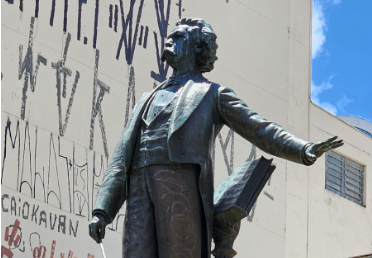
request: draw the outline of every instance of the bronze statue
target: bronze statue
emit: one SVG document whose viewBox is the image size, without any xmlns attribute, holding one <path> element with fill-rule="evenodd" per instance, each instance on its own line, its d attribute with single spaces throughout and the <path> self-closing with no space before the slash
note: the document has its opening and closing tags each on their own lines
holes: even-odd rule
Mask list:
<svg viewBox="0 0 372 258">
<path fill-rule="evenodd" d="M 211 257 L 211 250 L 213 214 L 213 179 L 212 154 L 216 137 L 225 124 L 241 136 L 267 153 L 295 162 L 311 166 L 324 152 L 341 146 L 343 142 L 335 137 L 314 144 L 299 138 L 288 132 L 278 125 L 265 119 L 246 105 L 230 88 L 209 81 L 201 74 L 211 71 L 216 60 L 216 35 L 209 24 L 199 18 L 182 18 L 168 37 L 162 57 L 173 69 L 173 75 L 149 93 L 145 93 L 134 108 L 133 113 L 116 148 L 97 197 L 90 226 L 90 235 L 98 244 L 104 236 L 106 225 L 112 222 L 125 200 L 127 205 L 123 243 L 123 257 L 130 258 L 136 257 L 147 258 L 193 257 L 206 258 Z"/>
</svg>

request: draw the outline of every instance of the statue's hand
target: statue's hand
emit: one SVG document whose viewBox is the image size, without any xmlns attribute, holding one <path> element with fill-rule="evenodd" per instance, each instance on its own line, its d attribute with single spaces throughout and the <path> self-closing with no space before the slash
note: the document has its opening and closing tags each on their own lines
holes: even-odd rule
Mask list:
<svg viewBox="0 0 372 258">
<path fill-rule="evenodd" d="M 105 235 L 105 228 L 107 224 L 107 223 L 104 216 L 101 214 L 95 214 L 92 219 L 92 220 L 89 225 L 89 233 L 92 238 L 98 243 L 100 243 L 104 237 Z"/>
<path fill-rule="evenodd" d="M 343 145 L 344 143 L 342 139 L 337 140 L 338 136 L 334 136 L 330 138 L 322 141 L 320 141 L 311 145 L 307 148 L 305 153 L 306 157 L 307 160 L 313 163 L 319 157 L 324 153 L 328 151 L 339 147 Z"/>
</svg>

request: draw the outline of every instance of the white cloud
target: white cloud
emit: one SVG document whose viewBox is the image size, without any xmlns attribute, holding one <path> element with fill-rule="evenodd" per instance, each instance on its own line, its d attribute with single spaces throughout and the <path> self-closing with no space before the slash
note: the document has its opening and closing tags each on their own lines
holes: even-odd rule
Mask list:
<svg viewBox="0 0 372 258">
<path fill-rule="evenodd" d="M 331 4 L 334 5 L 342 4 L 340 3 L 343 1 L 340 0 L 331 0 Z"/>
<path fill-rule="evenodd" d="M 319 106 L 331 113 L 335 115 L 337 115 L 338 112 L 337 107 L 329 102 L 323 101 L 320 100 L 319 95 L 323 92 L 332 88 L 333 86 L 330 81 L 331 81 L 332 77 L 325 82 L 323 82 L 319 85 L 315 85 L 313 81 L 312 80 L 311 89 L 312 89 L 311 94 L 311 98 L 314 103 Z"/>
<path fill-rule="evenodd" d="M 325 17 L 324 10 L 329 7 L 341 4 L 343 2 L 340 0 L 314 0 L 313 2 L 312 25 L 312 57 L 313 59 L 317 57 L 322 53 L 324 44 L 326 40 L 326 35 L 327 25 Z"/>
<path fill-rule="evenodd" d="M 327 101 L 323 101 L 320 99 L 320 95 L 325 91 L 329 90 L 333 88 L 333 83 L 332 85 L 331 81 L 334 77 L 332 75 L 328 80 L 321 83 L 322 84 L 316 85 L 312 80 L 311 89 L 311 98 L 314 103 L 334 115 L 338 115 L 339 113 L 343 114 L 347 114 L 346 107 L 353 102 L 353 99 L 348 98 L 345 94 L 336 102 L 337 104 L 335 105 Z"/>
<path fill-rule="evenodd" d="M 314 0 L 313 2 L 313 6 L 312 27 L 312 57 L 313 59 L 317 57 L 322 51 L 323 50 L 323 46 L 326 40 L 325 32 L 327 28 L 326 26 L 326 22 L 324 14 L 324 7 L 320 2 L 319 0 Z M 334 2 L 337 1 L 341 1 L 339 0 L 333 0 Z"/>
<path fill-rule="evenodd" d="M 337 101 L 337 106 L 338 110 L 342 113 L 347 113 L 345 109 L 349 104 L 353 102 L 353 99 L 349 99 L 344 93 L 342 97 L 342 98 Z"/>
<path fill-rule="evenodd" d="M 341 0 L 314 0 L 313 3 L 312 30 L 312 59 L 315 59 L 321 55 L 324 49 L 324 45 L 326 41 L 326 37 L 327 25 L 325 16 L 324 11 L 328 7 L 336 5 L 341 4 Z M 323 81 L 321 84 L 317 85 L 312 81 L 312 86 L 311 98 L 313 102 L 322 108 L 335 115 L 336 115 L 340 112 L 343 113 L 347 113 L 345 109 L 353 100 L 349 98 L 345 95 L 337 101 L 337 104 L 335 105 L 328 101 L 322 101 L 319 96 L 325 91 L 329 90 L 333 88 L 331 81 L 333 77 L 331 76 L 327 81 Z"/>
</svg>

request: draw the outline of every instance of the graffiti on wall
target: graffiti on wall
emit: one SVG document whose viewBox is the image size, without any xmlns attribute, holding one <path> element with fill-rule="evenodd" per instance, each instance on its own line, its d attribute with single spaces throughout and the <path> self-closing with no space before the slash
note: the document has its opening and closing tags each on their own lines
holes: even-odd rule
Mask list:
<svg viewBox="0 0 372 258">
<path fill-rule="evenodd" d="M 13 217 L 20 218 L 31 221 L 35 223 L 35 225 L 43 227 L 62 234 L 67 234 L 76 237 L 78 231 L 79 221 L 73 218 L 69 218 L 65 215 L 57 214 L 43 210 L 39 204 L 33 204 L 21 199 L 22 198 L 14 196 L 10 196 L 7 194 L 2 194 L 1 200 L 2 212 L 5 216 L 8 212 Z"/>
<path fill-rule="evenodd" d="M 68 51 L 71 40 L 71 34 L 67 33 L 63 54 L 62 58 L 50 64 L 56 75 L 56 84 L 58 113 L 59 133 L 60 136 L 64 136 L 67 128 L 69 119 L 74 101 L 74 98 L 80 77 L 80 72 L 76 69 L 74 80 L 72 84 L 71 91 L 66 111 L 62 111 L 62 99 L 67 98 L 67 78 L 72 76 L 72 70 L 65 65 Z M 36 66 L 34 63 L 33 42 L 33 34 L 35 18 L 32 17 L 31 20 L 28 45 L 26 54 L 23 59 L 23 45 L 20 43 L 19 50 L 19 56 L 18 79 L 23 81 L 22 98 L 20 112 L 20 118 L 25 120 L 26 107 L 28 94 L 35 92 L 38 72 L 41 64 L 45 66 L 47 65 L 47 59 L 39 53 L 37 56 Z M 109 93 L 109 87 L 98 78 L 99 56 L 99 51 L 97 48 L 95 58 L 94 80 L 93 91 L 93 103 L 92 105 L 89 142 L 89 149 L 93 149 L 95 123 L 96 117 L 98 114 L 99 125 L 101 129 L 104 151 L 106 158 L 109 155 L 104 122 L 102 115 L 102 110 L 101 103 L 106 92 Z"/>
<path fill-rule="evenodd" d="M 67 108 L 65 112 L 62 112 L 62 98 L 67 98 L 67 77 L 72 76 L 72 70 L 65 65 L 68 51 L 71 40 L 71 35 L 72 34 L 68 33 L 66 39 L 62 59 L 56 61 L 51 63 L 52 68 L 56 70 L 56 83 L 58 112 L 59 130 L 59 135 L 64 136 L 67 127 L 70 114 L 74 99 L 75 94 L 80 76 L 80 72 L 75 70 L 75 78 L 72 87 Z M 63 120 L 63 113 L 65 114 Z"/>
<path fill-rule="evenodd" d="M 15 219 L 13 223 L 5 227 L 5 231 L 4 236 L 5 243 L 1 247 L 1 252 L 2 258 L 8 258 L 19 257 L 18 255 L 14 255 L 21 253 L 23 257 L 28 254 L 31 254 L 33 258 L 43 258 L 48 257 L 52 258 L 56 257 L 67 258 L 77 257 L 72 255 L 75 253 L 71 250 L 65 251 L 60 251 L 58 255 L 56 250 L 58 246 L 57 244 L 57 240 L 48 238 L 48 241 L 42 241 L 41 235 L 37 232 L 32 232 L 28 234 L 25 234 L 22 229 L 20 220 Z M 85 257 L 90 258 L 94 258 L 95 256 L 88 252 Z"/>
<path fill-rule="evenodd" d="M 137 46 L 148 50 L 148 44 L 154 44 L 157 70 L 148 73 L 154 80 L 154 86 L 165 79 L 168 73 L 169 66 L 161 61 L 161 55 L 168 32 L 171 13 L 176 14 L 180 19 L 184 10 L 181 0 L 153 0 L 157 29 L 151 32 L 148 26 L 141 24 L 145 0 L 116 1 L 108 5 L 107 13 L 98 0 L 92 1 L 94 14 L 87 14 L 83 11 L 89 3 L 85 0 L 75 2 L 64 0 L 62 6 L 55 0 L 50 0 L 50 13 L 41 13 L 39 0 L 29 2 L 9 0 L 3 0 L 19 9 L 21 13 L 27 8 L 32 8 L 35 14 L 31 18 L 27 45 L 19 44 L 18 80 L 23 80 L 22 97 L 20 103 L 20 118 L 9 115 L 3 132 L 4 142 L 3 149 L 1 183 L 6 180 L 6 185 L 21 193 L 90 220 L 92 208 L 109 158 L 109 151 L 112 146 L 108 146 L 104 119 L 101 105 L 110 90 L 110 86 L 99 78 L 99 65 L 100 55 L 105 49 L 99 49 L 99 23 L 104 22 L 108 28 L 116 33 L 119 39 L 113 59 L 117 62 L 125 62 L 127 66 L 128 87 L 124 119 L 125 125 L 136 102 L 135 94 L 136 77 L 133 62 Z M 38 77 L 39 70 L 49 68 L 56 74 L 55 86 L 57 98 L 58 113 L 56 117 L 59 127 L 59 135 L 54 134 L 30 124 L 26 121 L 27 97 L 37 91 L 37 83 L 44 79 Z M 88 146 L 85 148 L 63 138 L 69 125 L 69 118 L 73 109 L 77 107 L 76 93 L 79 89 L 79 82 L 83 76 L 93 76 L 91 116 L 87 138 Z M 34 53 L 35 23 L 41 15 L 48 15 L 49 26 L 60 30 L 66 36 L 61 58 L 53 61 L 42 53 Z M 78 41 L 94 49 L 94 74 L 84 74 L 66 65 L 70 44 Z M 234 133 L 231 129 L 226 138 L 218 136 L 228 173 L 232 173 L 234 158 Z M 30 218 L 38 219 L 38 224 L 58 228 L 63 218 L 45 211 L 34 211 L 32 206 Z M 100 129 L 104 155 L 94 152 L 95 129 L 98 125 Z M 84 33 L 83 15 L 93 15 L 91 36 Z M 68 30 L 72 26 L 70 13 L 73 8 L 77 8 L 77 33 L 73 35 Z M 121 211 L 109 229 L 115 231 L 120 230 L 125 216 Z M 15 203 L 10 196 L 10 213 L 14 212 L 12 204 L 17 203 L 19 215 L 25 204 L 20 201 Z M 63 12 L 62 26 L 57 27 L 56 12 Z M 78 225 L 65 223 L 73 235 Z M 256 158 L 254 145 L 248 160 Z M 68 100 L 68 105 L 64 110 L 61 103 L 64 99 Z M 264 191 L 266 196 L 274 200 L 272 195 Z M 254 207 L 250 215 L 253 219 Z M 15 172 L 13 162 L 17 164 Z M 41 250 L 35 253 L 41 256 Z M 55 218 L 54 224 L 50 221 Z"/>
<path fill-rule="evenodd" d="M 29 88 L 33 92 L 35 91 L 37 79 L 37 75 L 41 64 L 45 66 L 47 65 L 47 59 L 43 57 L 40 53 L 37 55 L 37 59 L 35 69 L 33 69 L 34 65 L 33 52 L 33 42 L 34 38 L 33 38 L 35 18 L 32 17 L 31 19 L 29 35 L 29 39 L 26 53 L 24 58 L 22 58 L 23 54 L 23 49 L 24 47 L 21 43 L 19 46 L 19 58 L 18 77 L 19 81 L 24 77 L 23 89 L 22 91 L 23 95 L 22 98 L 20 115 L 21 119 L 25 119 L 25 114 L 27 99 L 27 95 Z"/>
<path fill-rule="evenodd" d="M 123 55 L 128 66 L 127 78 L 128 76 L 128 90 L 125 115 L 124 120 L 126 125 L 131 111 L 135 104 L 135 75 L 133 63 L 136 47 L 141 46 L 146 50 L 149 40 L 149 27 L 140 24 L 145 0 L 132 0 L 128 2 L 121 0 L 109 5 L 108 12 L 102 12 L 102 8 L 99 0 L 96 0 L 94 10 L 93 35 L 89 36 L 93 39 L 92 47 L 97 50 L 98 46 L 97 43 L 99 36 L 98 27 L 100 21 L 108 19 L 108 27 L 114 30 L 120 36 L 117 46 L 115 58 L 119 62 Z M 68 49 L 72 38 L 68 27 L 69 23 L 71 8 L 78 8 L 78 17 L 73 17 L 77 22 L 77 30 L 76 41 L 83 41 L 86 46 L 89 38 L 87 36 L 82 37 L 83 18 L 84 12 L 84 6 L 88 4 L 86 0 L 79 0 L 77 4 L 71 4 L 71 1 L 64 0 L 63 6 L 59 5 L 55 0 L 51 0 L 49 26 L 55 27 L 56 19 L 55 21 L 56 12 L 63 12 L 63 26 L 61 26 L 62 32 L 67 35 L 63 58 L 51 64 L 52 68 L 56 70 L 57 84 L 57 91 L 58 103 L 60 106 L 60 97 L 66 98 L 66 78 L 73 75 L 71 69 L 65 66 Z M 35 12 L 30 23 L 29 40 L 25 56 L 23 58 L 23 44 L 20 44 L 19 51 L 19 81 L 23 78 L 24 84 L 20 115 L 21 119 L 25 119 L 25 114 L 27 102 L 27 95 L 35 91 L 38 73 L 41 65 L 47 66 L 47 60 L 42 53 L 37 53 L 37 59 L 34 60 L 33 42 L 35 37 L 34 28 L 37 19 L 47 13 L 39 13 L 39 0 L 25 4 L 20 0 L 19 5 L 19 11 L 24 13 L 24 8 L 35 8 Z M 160 56 L 163 49 L 169 23 L 171 8 L 172 5 L 170 0 L 165 4 L 163 0 L 155 1 L 158 27 L 158 32 L 154 31 L 154 42 L 156 49 L 157 64 L 159 71 L 151 71 L 150 75 L 158 82 L 164 81 L 169 67 L 160 61 Z M 68 115 L 72 105 L 69 105 L 63 122 L 62 111 L 59 110 L 60 135 L 64 136 L 68 121 Z M 72 104 L 74 95 L 80 76 L 84 76 L 75 70 L 75 79 L 73 83 L 73 90 L 70 96 L 70 103 Z M 177 0 L 177 14 L 181 18 L 182 6 L 182 0 Z M 4 0 L 9 4 L 16 6 L 14 1 L 8 0 Z M 93 14 L 84 14 L 90 16 Z"/>
<path fill-rule="evenodd" d="M 6 181 L 6 186 L 16 191 L 41 201 L 78 216 L 90 219 L 95 199 L 99 189 L 108 160 L 105 156 L 78 145 L 59 136 L 39 128 L 15 117 L 9 115 L 3 129 L 4 136 L 1 181 L 2 185 Z M 19 211 L 10 209 L 10 212 L 17 212 L 19 215 L 24 209 L 29 208 L 31 213 L 30 219 L 41 217 L 43 219 L 48 215 L 44 212 L 38 211 L 37 207 L 31 207 L 24 203 L 15 203 L 11 197 L 11 203 L 12 207 L 18 206 Z M 110 228 L 112 230 L 121 230 L 123 212 L 120 212 Z M 57 214 L 50 217 L 56 218 Z"/>
<path fill-rule="evenodd" d="M 24 252 L 25 250 L 25 245 L 23 240 L 22 242 L 22 230 L 20 227 L 20 222 L 17 218 L 14 223 L 14 224 L 10 225 L 5 228 L 5 232 L 4 239 L 7 243 L 9 247 L 7 247 L 3 245 L 1 247 L 1 251 L 2 257 L 6 257 L 11 258 L 13 257 L 13 250 L 15 249 L 19 249 L 19 251 Z"/>
<path fill-rule="evenodd" d="M 95 61 L 94 75 L 93 92 L 92 111 L 91 115 L 90 134 L 90 142 L 89 146 L 90 150 L 93 150 L 94 134 L 95 121 L 97 114 L 99 117 L 99 123 L 101 130 L 103 144 L 105 156 L 107 157 L 109 156 L 108 151 L 107 139 L 105 129 L 102 111 L 101 103 L 106 92 L 109 93 L 110 87 L 100 80 L 98 79 L 99 57 L 99 50 L 96 50 Z M 97 89 L 99 89 L 98 96 L 97 98 Z"/>
<path fill-rule="evenodd" d="M 94 1 L 94 8 L 86 8 L 89 3 L 85 0 L 78 0 L 76 4 L 66 0 L 59 2 L 54 0 L 50 1 L 49 13 L 45 13 L 46 9 L 40 9 L 39 0 L 29 2 L 5 0 L 5 2 L 17 8 L 21 14 L 34 8 L 34 12 L 30 18 L 28 42 L 19 44 L 19 53 L 18 80 L 23 82 L 22 94 L 19 117 L 9 114 L 2 127 L 3 145 L 1 183 L 21 193 L 86 219 L 90 219 L 95 197 L 98 192 L 109 157 L 110 147 L 107 143 L 106 130 L 101 104 L 105 101 L 105 96 L 110 93 L 110 86 L 99 78 L 99 63 L 101 51 L 99 49 L 99 24 L 106 19 L 108 27 L 120 36 L 114 58 L 118 62 L 124 59 L 128 67 L 128 89 L 124 121 L 126 123 L 135 104 L 135 75 L 133 63 L 136 47 L 140 46 L 146 49 L 151 40 L 149 27 L 140 24 L 145 0 L 117 1 L 108 6 L 108 13 L 104 12 L 99 0 Z M 26 120 L 28 105 L 28 95 L 33 94 L 43 94 L 37 92 L 37 83 L 42 83 L 44 78 L 38 77 L 40 70 L 47 68 L 55 74 L 55 82 L 57 110 L 55 117 L 58 124 L 58 135 L 31 124 Z M 83 147 L 65 138 L 66 131 L 77 125 L 69 125 L 71 111 L 79 108 L 79 101 L 76 97 L 81 77 L 93 76 L 91 115 L 87 147 Z M 48 25 L 56 30 L 60 29 L 65 36 L 60 58 L 52 60 L 34 49 L 34 43 L 38 19 L 48 14 Z M 42 211 L 35 207 L 9 197 L 11 208 L 4 208 L 12 213 L 24 216 L 50 228 L 64 228 L 57 223 L 63 223 L 63 217 Z M 94 70 L 92 74 L 83 73 L 68 65 L 70 45 L 78 41 L 93 48 L 95 52 Z M 155 1 L 159 32 L 153 32 L 157 50 L 155 54 L 159 61 L 169 23 L 172 1 Z M 98 125 L 100 129 L 104 155 L 94 151 L 95 129 Z M 115 231 L 120 230 L 124 220 L 124 215 L 122 210 L 108 229 Z M 158 71 L 153 73 L 159 74 L 158 81 L 165 79 L 169 67 L 158 62 Z M 93 29 L 90 36 L 84 30 L 84 16 L 92 16 Z M 177 0 L 174 10 L 180 18 L 182 10 L 182 0 Z M 70 32 L 72 19 L 77 21 L 77 31 L 74 37 Z M 69 17 L 74 8 L 77 8 L 77 17 Z M 57 20 L 58 12 L 62 14 L 63 20 Z M 90 14 L 83 10 L 94 10 L 94 14 Z M 65 100 L 68 104 L 63 108 L 62 104 Z M 78 225 L 69 227 L 77 230 Z M 5 195 L 3 201 L 9 200 Z M 26 213 L 30 208 L 30 216 Z"/>
</svg>

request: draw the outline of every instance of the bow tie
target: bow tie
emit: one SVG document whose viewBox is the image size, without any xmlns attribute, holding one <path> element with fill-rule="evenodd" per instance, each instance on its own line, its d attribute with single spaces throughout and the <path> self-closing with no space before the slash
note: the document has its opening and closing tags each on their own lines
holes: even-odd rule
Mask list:
<svg viewBox="0 0 372 258">
<path fill-rule="evenodd" d="M 162 88 L 164 89 L 171 86 L 182 85 L 188 81 L 183 82 L 179 80 L 171 79 L 169 79 Z"/>
</svg>

